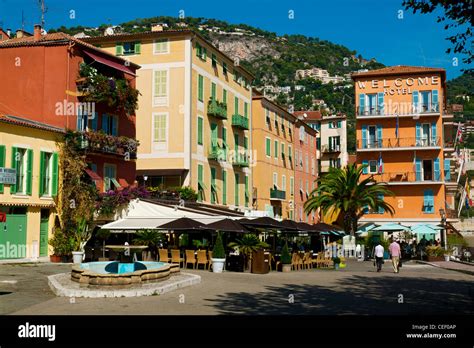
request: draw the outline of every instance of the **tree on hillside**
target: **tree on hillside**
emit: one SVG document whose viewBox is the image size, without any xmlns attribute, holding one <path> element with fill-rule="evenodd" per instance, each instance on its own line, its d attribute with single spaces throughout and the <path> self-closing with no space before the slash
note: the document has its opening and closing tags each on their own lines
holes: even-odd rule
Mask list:
<svg viewBox="0 0 474 348">
<path fill-rule="evenodd" d="M 458 0 L 454 1 L 438 0 L 403 0 L 402 5 L 407 10 L 413 10 L 413 14 L 419 12 L 423 14 L 435 12 L 439 8 L 444 11 L 444 15 L 438 16 L 437 23 L 445 22 L 445 31 L 450 28 L 461 30 L 456 34 L 447 38 L 454 46 L 454 49 L 448 47 L 447 54 L 452 52 L 465 54 L 467 57 L 462 59 L 464 63 L 469 64 L 474 61 L 474 53 L 472 47 L 472 41 L 474 21 L 474 14 L 473 0 Z"/>
<path fill-rule="evenodd" d="M 364 215 L 367 208 L 374 211 L 381 209 L 393 215 L 394 209 L 390 204 L 385 201 L 383 197 L 394 196 L 393 192 L 389 190 L 385 184 L 379 183 L 371 176 L 364 179 L 361 178 L 364 165 L 357 167 L 357 164 L 350 164 L 344 168 L 331 168 L 328 174 L 318 180 L 318 186 L 304 204 L 305 212 L 308 214 L 316 211 L 320 209 L 324 215 L 329 214 L 342 214 L 344 231 L 354 236 L 357 229 L 359 219 Z"/>
</svg>

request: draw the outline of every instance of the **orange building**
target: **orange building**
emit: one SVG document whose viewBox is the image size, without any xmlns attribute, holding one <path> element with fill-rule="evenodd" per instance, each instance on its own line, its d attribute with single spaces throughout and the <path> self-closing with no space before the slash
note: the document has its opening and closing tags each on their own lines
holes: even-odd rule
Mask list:
<svg viewBox="0 0 474 348">
<path fill-rule="evenodd" d="M 359 165 L 366 165 L 363 177 L 372 176 L 379 182 L 386 182 L 396 196 L 383 198 L 394 207 L 395 213 L 393 217 L 382 209 L 378 211 L 367 211 L 360 223 L 371 222 L 381 223 L 391 221 L 410 224 L 417 223 L 439 223 L 441 219 L 440 209 L 447 210 L 449 218 L 453 206 L 455 190 L 449 188 L 453 182 L 452 163 L 449 154 L 452 150 L 452 146 L 446 146 L 452 139 L 445 139 L 444 118 L 451 118 L 445 112 L 446 88 L 446 73 L 444 69 L 406 66 L 397 66 L 352 74 L 355 83 L 357 156 L 356 161 Z"/>
<path fill-rule="evenodd" d="M 86 78 L 80 76 L 81 67 L 86 66 L 107 77 L 111 83 L 124 80 L 131 88 L 135 88 L 135 73 L 140 66 L 115 56 L 87 43 L 63 33 L 42 34 L 41 27 L 36 25 L 33 35 L 18 30 L 17 37 L 0 41 L 0 113 L 19 117 L 62 129 L 70 129 L 80 132 L 89 139 L 106 134 L 106 141 L 115 143 L 107 146 L 87 146 L 87 160 L 90 167 L 87 172 L 101 192 L 134 184 L 136 173 L 136 165 L 133 159 L 136 155 L 136 149 L 129 150 L 136 140 L 135 114 L 129 115 L 123 110 L 109 105 L 105 102 L 84 102 L 83 97 L 87 92 L 80 91 L 80 87 Z"/>
<path fill-rule="evenodd" d="M 304 203 L 309 197 L 311 193 L 316 187 L 316 182 L 318 174 L 317 161 L 317 146 L 316 139 L 317 131 L 298 118 L 295 124 L 296 135 L 294 138 L 294 152 L 295 164 L 294 168 L 295 172 L 295 190 L 294 199 L 295 221 L 301 221 L 309 223 L 316 223 L 319 221 L 318 216 L 314 212 L 308 215 L 304 212 Z"/>
</svg>

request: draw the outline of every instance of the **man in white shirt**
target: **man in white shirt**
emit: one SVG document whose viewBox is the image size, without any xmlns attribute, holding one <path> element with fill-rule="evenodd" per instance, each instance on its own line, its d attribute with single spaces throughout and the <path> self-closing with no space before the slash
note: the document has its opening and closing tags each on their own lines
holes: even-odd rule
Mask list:
<svg viewBox="0 0 474 348">
<path fill-rule="evenodd" d="M 377 268 L 377 272 L 380 272 L 382 268 L 383 261 L 384 255 L 384 247 L 379 243 L 381 242 L 377 242 L 377 244 L 375 247 L 374 256 L 375 254 L 375 261 Z"/>
</svg>

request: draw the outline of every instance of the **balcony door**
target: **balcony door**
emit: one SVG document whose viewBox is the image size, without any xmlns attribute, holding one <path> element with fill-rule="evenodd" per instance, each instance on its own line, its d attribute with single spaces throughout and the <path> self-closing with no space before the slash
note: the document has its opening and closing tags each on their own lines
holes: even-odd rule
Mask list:
<svg viewBox="0 0 474 348">
<path fill-rule="evenodd" d="M 377 127 L 375 126 L 368 126 L 368 148 L 376 148 L 378 139 L 377 138 Z"/>
<path fill-rule="evenodd" d="M 367 94 L 368 108 L 369 115 L 374 115 L 376 114 L 377 106 L 377 94 Z"/>
<path fill-rule="evenodd" d="M 423 181 L 432 181 L 433 179 L 433 161 L 431 160 L 424 160 L 422 161 L 423 177 Z"/>
<path fill-rule="evenodd" d="M 430 128 L 431 130 L 431 125 L 427 123 L 423 124 L 422 123 L 421 134 L 421 138 L 422 146 L 429 146 L 430 144 L 431 133 Z"/>
<path fill-rule="evenodd" d="M 431 91 L 423 91 L 419 93 L 421 94 L 421 112 L 427 112 L 431 111 Z"/>
</svg>

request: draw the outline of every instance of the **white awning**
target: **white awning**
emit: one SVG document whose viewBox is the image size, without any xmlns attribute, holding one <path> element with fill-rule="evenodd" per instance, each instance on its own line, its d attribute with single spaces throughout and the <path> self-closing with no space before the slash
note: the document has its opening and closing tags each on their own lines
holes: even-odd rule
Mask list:
<svg viewBox="0 0 474 348">
<path fill-rule="evenodd" d="M 109 230 L 114 233 L 133 233 L 139 230 L 151 229 L 155 229 L 160 226 L 182 217 L 191 218 L 204 224 L 208 224 L 225 218 L 240 219 L 240 217 L 220 215 L 218 216 L 213 216 L 180 210 L 177 208 L 169 207 L 138 200 L 135 200 L 129 204 L 128 208 L 124 210 L 122 218 L 106 224 L 101 227 L 102 229 Z"/>
</svg>

